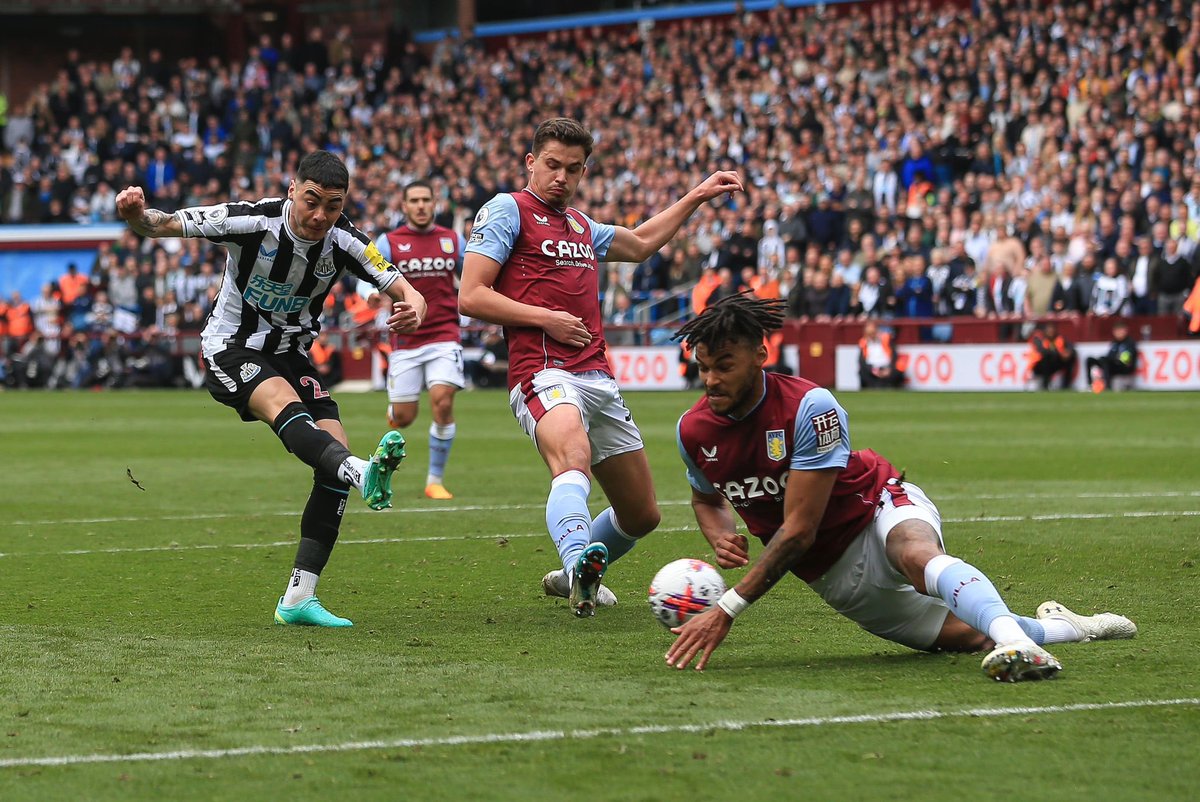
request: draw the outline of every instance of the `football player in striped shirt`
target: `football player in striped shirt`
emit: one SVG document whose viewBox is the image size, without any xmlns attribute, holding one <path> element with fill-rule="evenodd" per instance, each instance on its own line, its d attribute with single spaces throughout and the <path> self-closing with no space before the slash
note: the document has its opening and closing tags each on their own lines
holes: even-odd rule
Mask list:
<svg viewBox="0 0 1200 802">
<path fill-rule="evenodd" d="M 693 491 L 692 506 L 700 528 L 723 568 L 750 567 L 745 576 L 710 609 L 673 630 L 678 637 L 665 656 L 669 665 L 682 669 L 698 656 L 697 669 L 703 669 L 739 614 L 789 572 L 804 581 L 837 611 L 879 637 L 920 650 L 987 651 L 981 667 L 987 677 L 1010 682 L 1054 677 L 1062 666 L 1043 644 L 1134 637 L 1137 627 L 1127 618 L 1109 613 L 1083 617 L 1050 600 L 1040 606 L 1034 619 L 1013 614 L 983 571 L 945 552 L 938 507 L 883 457 L 869 449 L 851 451 L 848 415 L 829 391 L 805 379 L 766 372 L 764 336 L 782 325 L 783 303 L 742 294 L 722 299 L 679 330 L 677 336 L 694 350 L 706 394 L 679 419 L 676 437 Z M 733 510 L 765 548 L 751 565 L 746 537 L 736 532 Z"/>
<path fill-rule="evenodd" d="M 357 458 L 349 450 L 337 406 L 306 353 L 320 329 L 319 317 L 327 294 L 345 272 L 371 283 L 388 296 L 394 305 L 387 325 L 395 332 L 414 332 L 425 315 L 425 300 L 381 254 L 371 240 L 356 229 L 343 212 L 350 178 L 343 160 L 328 151 L 315 151 L 302 158 L 286 197 L 181 209 L 173 214 L 146 207 L 142 188 L 130 186 L 117 196 L 117 211 L 135 233 L 148 237 L 203 237 L 226 248 L 228 254 L 221 287 L 201 336 L 201 352 L 207 366 L 206 385 L 214 399 L 236 410 L 244 421 L 261 421 L 270 425 L 287 450 L 314 469 L 314 483 L 300 522 L 300 541 L 291 575 L 273 616 L 281 624 L 345 627 L 353 623 L 326 610 L 315 594 L 317 582 L 335 544 L 350 487 L 354 487 L 373 510 L 391 506 L 391 476 L 404 456 L 404 440 L 397 431 L 385 434 L 370 459 Z"/>
</svg>

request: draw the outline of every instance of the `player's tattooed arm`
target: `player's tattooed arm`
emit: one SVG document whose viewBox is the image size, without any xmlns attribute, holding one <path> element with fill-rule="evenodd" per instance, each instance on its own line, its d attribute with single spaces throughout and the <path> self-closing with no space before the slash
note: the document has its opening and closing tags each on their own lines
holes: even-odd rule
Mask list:
<svg viewBox="0 0 1200 802">
<path fill-rule="evenodd" d="M 174 215 L 152 208 L 146 208 L 139 218 L 127 221 L 131 229 L 144 236 L 151 237 L 169 237 L 182 235 L 182 228 Z"/>
<path fill-rule="evenodd" d="M 153 238 L 162 237 L 178 237 L 184 235 L 182 223 L 176 216 L 156 209 L 146 207 L 143 190 L 139 187 L 129 187 L 117 194 L 116 205 L 118 215 L 127 222 L 131 229 L 140 235 Z"/>
<path fill-rule="evenodd" d="M 789 475 L 785 499 L 784 521 L 746 575 L 736 587 L 738 595 L 751 602 L 762 596 L 795 565 L 813 544 L 834 484 L 841 468 L 829 468 L 818 470 L 792 470 Z"/>
</svg>

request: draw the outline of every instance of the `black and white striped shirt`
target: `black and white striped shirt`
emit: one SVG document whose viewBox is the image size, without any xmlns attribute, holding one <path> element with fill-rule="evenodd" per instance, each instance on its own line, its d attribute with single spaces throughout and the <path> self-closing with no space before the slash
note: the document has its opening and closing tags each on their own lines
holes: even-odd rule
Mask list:
<svg viewBox="0 0 1200 802">
<path fill-rule="evenodd" d="M 237 202 L 182 209 L 175 213 L 181 222 L 185 237 L 202 237 L 226 247 L 228 256 L 220 290 L 202 333 L 202 352 L 206 358 L 234 345 L 270 353 L 306 350 L 321 329 L 319 320 L 327 294 L 345 270 L 384 291 L 402 274 L 380 254 L 377 246 L 342 215 L 322 240 L 314 243 L 293 234 L 287 221 L 292 201 L 283 199 L 264 199 L 253 203 Z"/>
</svg>

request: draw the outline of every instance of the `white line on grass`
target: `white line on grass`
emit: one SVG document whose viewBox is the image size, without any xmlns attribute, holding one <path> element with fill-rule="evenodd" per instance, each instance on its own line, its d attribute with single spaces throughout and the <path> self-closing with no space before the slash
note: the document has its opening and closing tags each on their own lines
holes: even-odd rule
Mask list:
<svg viewBox="0 0 1200 802">
<path fill-rule="evenodd" d="M 250 518 L 266 516 L 294 516 L 298 513 L 294 509 L 278 511 L 249 513 L 201 513 L 182 515 L 144 516 L 121 516 L 92 518 L 24 520 L 0 522 L 0 526 L 30 526 L 129 522 L 202 520 L 236 518 Z M 419 507 L 392 509 L 393 514 L 420 514 L 483 511 L 541 509 L 546 505 L 538 504 L 493 505 L 468 505 L 433 507 Z M 346 514 L 367 514 L 368 511 L 361 509 L 348 509 Z M 660 501 L 659 505 L 677 505 L 691 502 L 680 502 Z"/>
<path fill-rule="evenodd" d="M 254 746 L 219 749 L 113 754 L 72 755 L 0 759 L 0 768 L 201 759 L 217 759 L 271 755 L 285 755 L 434 747 L 540 742 L 595 738 L 609 736 L 624 737 L 650 734 L 732 732 L 761 728 L 786 728 L 935 720 L 942 719 L 1054 714 L 1090 711 L 1200 705 L 1200 697 L 1161 700 L 1143 700 L 1030 707 L 979 708 L 953 710 L 918 710 L 871 714 L 743 721 L 719 721 L 701 724 L 658 725 L 582 730 L 546 730 L 423 738 L 416 738 L 286 746 Z"/>
<path fill-rule="evenodd" d="M 36 556 L 62 556 L 104 554 L 166 552 L 201 550 L 269 548 L 295 546 L 295 540 L 256 543 L 167 545 L 140 547 L 119 547 L 12 553 L 0 553 L 0 559 L 6 558 Z M 975 517 L 965 518 L 942 518 L 943 524 L 985 524 L 1030 521 L 1049 521 L 1200 516 L 1200 510 L 1182 510 L 1178 511 L 1130 511 L 1118 513 L 1074 513 Z M 432 542 L 452 542 L 546 537 L 545 532 L 522 532 L 518 533 L 495 533 L 472 535 L 420 536 L 356 539 L 339 539 L 338 544 L 363 545 Z M 692 532 L 697 530 L 694 526 L 660 527 L 654 531 L 661 533 Z"/>
<path fill-rule="evenodd" d="M 193 550 L 242 549 L 293 547 L 297 544 L 294 540 L 257 543 L 177 545 L 138 547 L 120 547 L 96 549 L 82 549 L 59 551 L 30 552 L 21 554 L 6 554 L 0 553 L 0 557 L 81 555 L 96 554 L 185 551 Z M 360 545 L 481 540 L 486 541 L 506 540 L 520 538 L 549 537 L 545 532 L 536 533 L 522 532 L 472 535 L 421 536 L 355 539 L 338 539 L 338 545 Z M 694 531 L 695 527 L 659 527 L 656 532 Z"/>
<path fill-rule="evenodd" d="M 153 516 L 121 516 L 66 519 L 41 519 L 0 521 L 0 526 L 49 526 L 169 521 L 214 520 L 233 518 L 251 518 L 267 516 L 293 516 L 298 513 L 293 509 L 265 512 L 205 513 Z M 1177 491 L 1056 494 L 1009 494 L 937 495 L 936 502 L 955 501 L 1049 499 L 1136 499 L 1200 497 L 1199 491 Z M 527 503 L 529 504 L 426 506 L 392 509 L 395 514 L 419 514 L 485 511 L 513 511 L 543 509 L 545 503 Z M 691 500 L 659 500 L 659 506 L 690 506 Z M 347 514 L 371 514 L 365 509 L 348 509 Z M 1003 520 L 1024 520 L 1007 518 Z M 983 519 L 968 519 L 974 521 Z"/>
</svg>

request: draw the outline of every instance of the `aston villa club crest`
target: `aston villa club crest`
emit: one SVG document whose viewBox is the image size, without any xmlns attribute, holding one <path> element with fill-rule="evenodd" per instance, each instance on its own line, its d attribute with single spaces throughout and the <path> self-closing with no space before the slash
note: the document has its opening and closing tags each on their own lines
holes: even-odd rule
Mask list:
<svg viewBox="0 0 1200 802">
<path fill-rule="evenodd" d="M 455 244 L 453 238 L 449 237 L 440 237 L 439 242 L 442 252 L 452 255 L 455 253 Z"/>
<path fill-rule="evenodd" d="M 773 461 L 780 461 L 786 456 L 785 437 L 785 431 L 781 429 L 777 430 L 770 430 L 766 432 L 766 438 L 767 456 Z"/>
<path fill-rule="evenodd" d="M 568 214 L 566 217 L 571 230 L 578 235 L 584 235 L 584 228 L 573 216 Z"/>
</svg>

